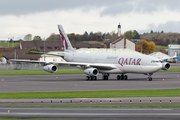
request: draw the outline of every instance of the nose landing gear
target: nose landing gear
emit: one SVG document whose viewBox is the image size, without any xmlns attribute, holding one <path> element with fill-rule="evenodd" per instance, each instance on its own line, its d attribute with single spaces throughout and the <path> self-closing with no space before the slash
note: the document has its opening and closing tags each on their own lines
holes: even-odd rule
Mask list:
<svg viewBox="0 0 180 120">
<path fill-rule="evenodd" d="M 152 77 L 150 77 L 154 74 L 152 73 L 147 73 L 148 76 L 147 81 L 152 81 Z"/>
</svg>

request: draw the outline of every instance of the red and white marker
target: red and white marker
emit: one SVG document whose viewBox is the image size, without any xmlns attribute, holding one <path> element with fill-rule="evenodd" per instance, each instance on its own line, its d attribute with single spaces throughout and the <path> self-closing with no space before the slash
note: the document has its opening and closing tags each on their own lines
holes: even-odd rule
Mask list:
<svg viewBox="0 0 180 120">
<path fill-rule="evenodd" d="M 2 83 L 4 81 L 2 78 Z"/>
<path fill-rule="evenodd" d="M 178 74 L 177 77 L 178 79 Z"/>
<path fill-rule="evenodd" d="M 58 79 L 58 77 L 55 78 Z"/>
<path fill-rule="evenodd" d="M 163 80 L 164 82 L 164 77 Z"/>
</svg>

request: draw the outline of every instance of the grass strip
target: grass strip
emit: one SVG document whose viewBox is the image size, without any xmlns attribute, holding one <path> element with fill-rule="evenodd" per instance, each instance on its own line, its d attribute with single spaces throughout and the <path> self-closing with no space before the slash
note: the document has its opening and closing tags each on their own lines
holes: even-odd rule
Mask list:
<svg viewBox="0 0 180 120">
<path fill-rule="evenodd" d="M 8 42 L 0 42 L 0 46 L 3 47 L 14 47 L 20 44 L 21 43 Z"/>
<path fill-rule="evenodd" d="M 168 46 L 155 46 L 156 49 L 168 49 Z"/>
<path fill-rule="evenodd" d="M 1 76 L 4 75 L 2 76 L 11 75 L 42 75 L 57 74 L 82 74 L 85 72 L 79 69 L 58 69 L 58 71 L 54 73 L 49 73 L 43 70 L 0 70 L 0 74 Z"/>
<path fill-rule="evenodd" d="M 31 108 L 36 107 L 48 107 L 46 108 L 50 107 L 63 108 L 180 108 L 180 105 L 85 105 L 81 106 L 6 106 L 9 107 L 33 107 Z"/>
<path fill-rule="evenodd" d="M 49 73 L 43 70 L 0 70 L 0 76 L 13 75 L 42 75 L 57 74 L 83 74 L 84 72 L 83 70 L 77 69 L 58 69 L 58 71 L 54 73 Z M 180 72 L 180 67 L 176 67 L 172 68 L 169 70 L 164 71 L 166 70 L 160 70 L 159 72 Z"/>
<path fill-rule="evenodd" d="M 170 70 L 161 70 L 157 72 L 180 72 L 180 67 L 174 67 L 172 68 L 168 69 Z"/>
<path fill-rule="evenodd" d="M 95 91 L 68 91 L 50 92 L 18 92 L 4 93 L 0 93 L 0 99 L 34 99 L 57 98 L 112 98 L 129 97 L 180 97 L 180 89 L 161 89 L 159 90 L 113 90 Z"/>
</svg>

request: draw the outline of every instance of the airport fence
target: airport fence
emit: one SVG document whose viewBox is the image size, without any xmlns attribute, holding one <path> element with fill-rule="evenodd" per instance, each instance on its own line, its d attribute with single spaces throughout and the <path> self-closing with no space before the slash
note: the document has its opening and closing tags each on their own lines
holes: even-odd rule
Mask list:
<svg viewBox="0 0 180 120">
<path fill-rule="evenodd" d="M 0 64 L 0 70 L 29 70 L 27 69 L 32 70 L 39 69 L 43 69 L 43 66 L 41 64 L 33 63 L 20 63 L 22 64 L 18 63 L 12 63 L 8 64 Z"/>
</svg>

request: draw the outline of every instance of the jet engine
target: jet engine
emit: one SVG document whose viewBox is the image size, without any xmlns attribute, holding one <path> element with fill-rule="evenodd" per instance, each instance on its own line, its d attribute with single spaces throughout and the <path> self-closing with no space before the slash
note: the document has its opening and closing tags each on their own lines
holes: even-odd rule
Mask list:
<svg viewBox="0 0 180 120">
<path fill-rule="evenodd" d="M 84 73 L 91 76 L 96 76 L 100 73 L 99 72 L 96 68 L 88 68 L 84 70 Z"/>
<path fill-rule="evenodd" d="M 45 66 L 44 65 L 43 70 L 44 70 L 48 72 L 52 73 L 56 72 L 58 68 L 56 68 L 58 67 L 52 64 L 50 64 Z"/>
<path fill-rule="evenodd" d="M 163 63 L 162 64 L 162 68 L 160 69 L 165 70 L 169 70 L 170 68 L 170 64 L 166 62 L 165 62 Z"/>
</svg>

